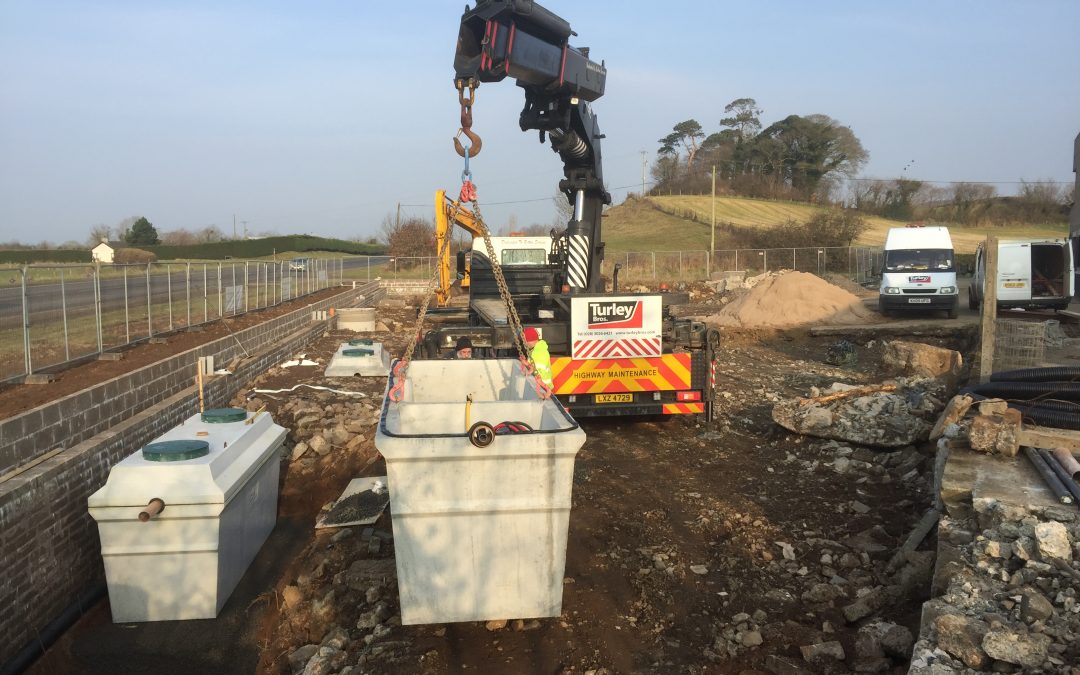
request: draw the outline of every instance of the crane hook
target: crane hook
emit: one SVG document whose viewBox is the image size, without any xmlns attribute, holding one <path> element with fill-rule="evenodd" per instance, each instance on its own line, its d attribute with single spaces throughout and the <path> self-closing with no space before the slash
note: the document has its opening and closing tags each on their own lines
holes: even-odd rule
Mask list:
<svg viewBox="0 0 1080 675">
<path fill-rule="evenodd" d="M 470 128 L 462 127 L 453 140 L 456 152 L 463 158 L 471 158 L 476 156 L 479 152 L 482 146 L 482 140 Z M 459 138 L 463 133 L 470 142 L 469 146 L 463 145 Z"/>
<path fill-rule="evenodd" d="M 473 79 L 466 81 L 459 79 L 456 83 L 461 111 L 460 117 L 461 127 L 453 140 L 456 152 L 462 157 L 477 157 L 483 144 L 481 138 L 471 130 L 473 121 L 472 114 L 472 109 L 476 96 L 475 91 L 479 84 Z M 472 144 L 466 148 L 459 139 L 463 133 Z M 468 95 L 464 92 L 467 85 Z"/>
</svg>

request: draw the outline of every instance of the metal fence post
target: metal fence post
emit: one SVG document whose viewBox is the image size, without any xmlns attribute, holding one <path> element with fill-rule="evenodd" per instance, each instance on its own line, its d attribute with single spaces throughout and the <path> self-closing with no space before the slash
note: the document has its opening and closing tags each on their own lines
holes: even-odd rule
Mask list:
<svg viewBox="0 0 1080 675">
<path fill-rule="evenodd" d="M 248 293 L 250 280 L 249 279 L 249 261 L 245 261 L 244 274 L 244 309 L 245 313 L 249 311 Z"/>
<path fill-rule="evenodd" d="M 657 277 L 656 258 L 655 252 L 652 252 L 652 274 L 654 281 Z"/>
<path fill-rule="evenodd" d="M 98 353 L 103 353 L 103 315 L 102 298 L 100 286 L 100 263 L 95 263 L 92 273 L 92 284 L 94 293 L 96 330 Z"/>
<path fill-rule="evenodd" d="M 217 279 L 218 309 L 219 309 L 218 316 L 221 319 L 224 315 L 223 297 L 222 278 L 222 264 L 218 262 L 217 269 Z"/>
<path fill-rule="evenodd" d="M 734 271 L 738 272 L 740 270 L 738 262 L 738 256 L 739 250 L 735 248 L 735 267 Z"/>
<path fill-rule="evenodd" d="M 190 283 L 191 273 L 191 262 L 186 263 L 185 278 L 186 309 L 187 313 L 187 327 L 191 328 L 191 292 Z"/>
<path fill-rule="evenodd" d="M 126 264 L 123 268 L 124 297 L 125 317 L 125 343 L 130 343 L 130 325 L 129 304 L 128 291 L 127 268 Z"/>
<path fill-rule="evenodd" d="M 173 313 L 173 304 L 171 286 L 171 265 L 166 263 L 167 289 L 167 295 L 168 311 L 169 325 L 168 329 L 170 332 L 174 330 Z"/>
<path fill-rule="evenodd" d="M 60 267 L 60 274 L 61 299 L 62 309 L 63 328 L 65 352 L 65 361 L 70 361 L 70 355 L 69 338 L 66 303 L 66 292 L 64 268 Z"/>
<path fill-rule="evenodd" d="M 796 259 L 796 250 L 794 247 L 792 250 L 792 270 L 795 271 L 797 270 Z"/>
<path fill-rule="evenodd" d="M 28 272 L 28 267 L 24 265 L 21 271 L 21 293 L 23 320 L 24 363 L 25 372 L 27 376 L 32 374 L 32 365 L 30 339 L 30 333 L 29 310 L 27 280 Z"/>
<path fill-rule="evenodd" d="M 150 276 L 152 263 L 147 263 L 146 272 L 147 307 L 148 313 L 148 334 L 151 338 L 153 336 L 152 315 L 152 297 Z"/>
</svg>

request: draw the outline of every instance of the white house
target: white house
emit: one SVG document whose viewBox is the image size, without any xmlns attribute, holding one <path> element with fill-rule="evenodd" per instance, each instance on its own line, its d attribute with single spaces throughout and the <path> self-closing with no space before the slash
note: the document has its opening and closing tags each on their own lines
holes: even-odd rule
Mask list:
<svg viewBox="0 0 1080 675">
<path fill-rule="evenodd" d="M 115 249 L 109 244 L 107 240 L 103 239 L 101 243 L 94 247 L 91 251 L 93 261 L 106 264 L 112 264 L 114 260 Z"/>
</svg>

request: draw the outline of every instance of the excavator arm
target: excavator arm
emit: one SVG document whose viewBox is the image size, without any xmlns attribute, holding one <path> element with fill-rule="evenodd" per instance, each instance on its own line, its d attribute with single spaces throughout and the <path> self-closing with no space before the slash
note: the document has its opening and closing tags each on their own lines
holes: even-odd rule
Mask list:
<svg viewBox="0 0 1080 675">
<path fill-rule="evenodd" d="M 452 281 L 451 277 L 450 252 L 454 226 L 456 225 L 475 237 L 483 235 L 483 227 L 477 222 L 473 212 L 461 206 L 460 202 L 455 201 L 448 197 L 444 190 L 438 190 L 435 195 L 436 249 L 438 254 L 436 262 L 438 270 L 438 285 L 436 289 L 437 307 L 445 307 L 449 304 Z M 462 288 L 468 288 L 468 271 L 466 267 L 466 275 L 462 282 Z"/>
<path fill-rule="evenodd" d="M 575 210 L 564 231 L 556 233 L 552 261 L 564 269 L 563 283 L 573 292 L 603 292 L 600 268 L 604 252 L 600 226 L 602 208 L 612 200 L 603 183 L 600 142 L 603 137 L 589 104 L 603 95 L 606 81 L 606 67 L 589 59 L 589 49 L 571 47 L 568 40 L 574 34 L 568 22 L 530 0 L 480 0 L 472 10 L 467 8 L 462 18 L 454 63 L 456 84 L 459 92 L 483 82 L 498 82 L 510 76 L 525 91 L 525 104 L 518 121 L 522 131 L 537 130 L 543 143 L 546 137 L 564 164 L 564 178 L 558 186 Z"/>
</svg>

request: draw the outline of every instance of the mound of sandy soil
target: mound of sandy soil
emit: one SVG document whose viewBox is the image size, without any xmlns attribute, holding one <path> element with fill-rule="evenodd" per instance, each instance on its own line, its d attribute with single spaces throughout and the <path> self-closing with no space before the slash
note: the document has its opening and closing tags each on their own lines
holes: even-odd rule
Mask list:
<svg viewBox="0 0 1080 675">
<path fill-rule="evenodd" d="M 879 320 L 877 314 L 865 307 L 859 297 L 812 274 L 797 272 L 782 272 L 767 276 L 745 293 L 738 296 L 717 313 L 701 319 L 712 325 L 752 328 L 782 328 L 807 325 L 840 325 L 870 323 Z"/>
</svg>

